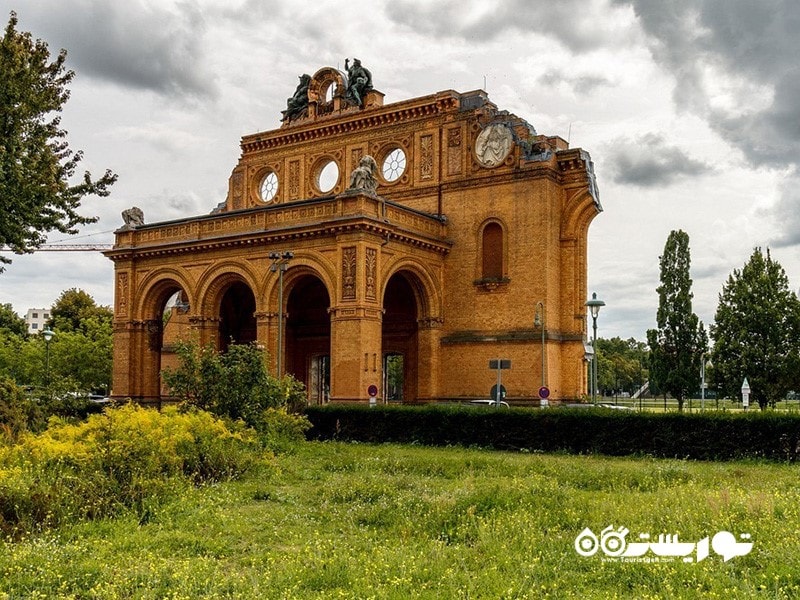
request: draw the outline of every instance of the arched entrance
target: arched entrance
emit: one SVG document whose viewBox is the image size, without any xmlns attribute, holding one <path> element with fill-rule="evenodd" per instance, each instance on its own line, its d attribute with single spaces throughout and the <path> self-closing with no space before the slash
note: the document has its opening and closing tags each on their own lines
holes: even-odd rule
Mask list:
<svg viewBox="0 0 800 600">
<path fill-rule="evenodd" d="M 257 330 L 255 314 L 256 306 L 255 297 L 251 289 L 244 282 L 236 281 L 229 286 L 222 296 L 220 307 L 219 342 L 219 350 L 224 353 L 231 344 L 247 344 L 255 341 Z"/>
<path fill-rule="evenodd" d="M 170 294 L 165 302 L 162 295 L 160 319 L 159 366 L 158 370 L 160 383 L 159 384 L 161 398 L 169 395 L 161 377 L 163 369 L 176 369 L 180 366 L 178 357 L 176 353 L 176 346 L 179 342 L 188 340 L 190 326 L 188 318 L 189 304 L 182 290 L 179 288 Z"/>
<path fill-rule="evenodd" d="M 385 289 L 383 302 L 384 312 L 382 324 L 382 341 L 384 386 L 383 397 L 388 401 L 413 402 L 417 396 L 418 358 L 418 317 L 417 298 L 411 281 L 416 281 L 410 273 L 398 272 L 390 278 Z"/>
<path fill-rule="evenodd" d="M 285 338 L 285 372 L 289 373 L 306 386 L 309 404 L 321 404 L 328 401 L 330 394 L 330 348 L 331 328 L 329 311 L 330 297 L 324 284 L 317 276 L 306 274 L 295 280 L 291 285 L 286 305 Z"/>
<path fill-rule="evenodd" d="M 188 319 L 189 304 L 187 296 L 181 284 L 170 278 L 164 278 L 152 285 L 146 294 L 142 309 L 143 318 L 141 322 L 144 336 L 140 347 L 140 363 L 131 355 L 126 365 L 128 369 L 130 396 L 135 397 L 144 402 L 158 402 L 169 392 L 163 386 L 161 374 L 164 369 L 178 367 L 178 360 L 175 351 L 177 342 L 188 338 L 190 325 Z"/>
</svg>

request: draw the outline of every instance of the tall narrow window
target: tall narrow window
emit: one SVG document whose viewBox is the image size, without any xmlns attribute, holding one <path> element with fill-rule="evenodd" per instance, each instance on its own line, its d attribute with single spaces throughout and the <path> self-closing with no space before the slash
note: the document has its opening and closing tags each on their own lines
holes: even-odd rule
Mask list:
<svg viewBox="0 0 800 600">
<path fill-rule="evenodd" d="M 484 227 L 482 237 L 482 275 L 483 279 L 494 279 L 498 280 L 503 278 L 503 231 L 501 226 L 497 223 L 489 223 Z"/>
</svg>

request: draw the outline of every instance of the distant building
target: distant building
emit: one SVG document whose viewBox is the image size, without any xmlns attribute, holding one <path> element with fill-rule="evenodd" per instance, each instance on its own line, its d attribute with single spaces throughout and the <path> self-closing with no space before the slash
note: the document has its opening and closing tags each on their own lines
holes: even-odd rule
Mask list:
<svg viewBox="0 0 800 600">
<path fill-rule="evenodd" d="M 488 366 L 498 358 L 511 367 L 501 374 L 507 401 L 538 406 L 540 388 L 548 387 L 551 401 L 572 401 L 588 391 L 585 360 L 587 277 L 587 239 L 590 222 L 601 212 L 591 157 L 559 137 L 540 135 L 525 120 L 493 105 L 483 90 L 461 93 L 449 90 L 384 106 L 382 93 L 369 88 L 371 77 L 355 72 L 347 74 L 329 67 L 302 78 L 278 129 L 247 135 L 241 141 L 241 156 L 230 177 L 227 199 L 210 214 L 147 224 L 138 209 L 127 210 L 113 249 L 104 254 L 115 262 L 115 299 L 113 396 L 157 403 L 166 395 L 159 373 L 174 363 L 174 341 L 187 336 L 225 351 L 230 343 L 257 343 L 268 351 L 272 369 L 290 373 L 306 385 L 310 403 L 388 401 L 413 402 L 460 401 L 487 398 L 499 375 Z M 164 311 L 180 291 L 179 310 Z"/>
<path fill-rule="evenodd" d="M 50 309 L 38 308 L 29 308 L 24 319 L 27 326 L 27 330 L 29 334 L 37 334 L 44 330 L 46 323 L 50 318 Z"/>
</svg>

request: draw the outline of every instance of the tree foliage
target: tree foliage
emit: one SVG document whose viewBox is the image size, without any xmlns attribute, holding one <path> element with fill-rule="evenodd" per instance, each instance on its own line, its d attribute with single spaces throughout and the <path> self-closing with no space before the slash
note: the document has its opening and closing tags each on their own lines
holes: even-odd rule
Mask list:
<svg viewBox="0 0 800 600">
<path fill-rule="evenodd" d="M 627 392 L 633 395 L 647 379 L 648 373 L 649 352 L 646 344 L 633 338 L 625 340 L 618 337 L 608 339 L 598 338 L 597 343 L 599 360 L 598 367 L 598 387 L 606 393 L 610 391 Z"/>
<path fill-rule="evenodd" d="M 109 307 L 97 305 L 93 297 L 85 291 L 75 288 L 63 291 L 54 304 L 50 312 L 51 317 L 49 323 L 52 329 L 62 331 L 83 331 L 92 319 L 103 321 L 113 321 L 113 312 Z"/>
<path fill-rule="evenodd" d="M 74 77 L 74 72 L 65 68 L 66 51 L 62 49 L 51 63 L 47 44 L 41 40 L 34 40 L 29 33 L 16 31 L 17 17 L 13 11 L 0 41 L 0 167 L 0 246 L 7 246 L 17 253 L 31 252 L 45 241 L 47 232 L 56 231 L 69 234 L 76 233 L 76 226 L 97 221 L 92 217 L 84 217 L 77 212 L 83 198 L 90 195 L 107 196 L 116 176 L 108 169 L 100 179 L 93 180 L 88 170 L 77 184 L 73 179 L 83 154 L 70 149 L 58 115 L 69 98 L 68 85 Z M 0 255 L 0 273 L 10 260 Z"/>
<path fill-rule="evenodd" d="M 23 336 L 27 335 L 27 327 L 24 319 L 18 316 L 9 302 L 4 304 L 0 304 L 0 332 L 4 332 L 19 336 Z"/>
<path fill-rule="evenodd" d="M 225 353 L 219 353 L 211 346 L 201 347 L 194 343 L 180 342 L 175 346 L 180 363 L 176 369 L 165 369 L 162 375 L 171 393 L 181 400 L 185 406 L 197 407 L 217 415 L 242 420 L 252 426 L 258 426 L 266 409 L 284 407 L 297 410 L 305 401 L 305 392 L 301 384 L 288 375 L 280 380 L 267 373 L 263 351 L 253 344 L 244 345 L 232 344 Z"/>
<path fill-rule="evenodd" d="M 92 297 L 82 290 L 73 289 L 63 292 L 51 311 L 51 325 L 55 334 L 49 344 L 49 378 L 46 372 L 48 345 L 42 336 L 21 336 L 0 327 L 0 377 L 8 377 L 19 385 L 42 389 L 47 379 L 51 383 L 47 396 L 63 392 L 105 392 L 110 388 L 112 367 L 112 312 L 109 308 L 97 305 Z"/>
<path fill-rule="evenodd" d="M 672 395 L 678 402 L 679 410 L 683 410 L 683 401 L 690 392 L 699 388 L 700 380 L 701 357 L 707 346 L 707 337 L 702 323 L 692 309 L 689 238 L 682 230 L 673 230 L 668 237 L 663 254 L 660 258 L 660 285 L 657 289 L 659 296 L 659 304 L 656 317 L 657 328 L 648 330 L 647 337 L 651 351 L 650 360 L 650 378 L 657 388 Z"/>
<path fill-rule="evenodd" d="M 784 398 L 789 389 L 800 389 L 800 302 L 794 292 L 790 290 L 787 276 L 781 265 L 772 259 L 768 249 L 765 255 L 760 248 L 756 248 L 748 261 L 741 270 L 735 269 L 723 287 L 711 331 L 714 342 L 713 359 L 715 381 L 726 396 L 739 397 L 743 379 L 747 377 L 751 390 L 752 399 L 762 408 Z"/>
</svg>

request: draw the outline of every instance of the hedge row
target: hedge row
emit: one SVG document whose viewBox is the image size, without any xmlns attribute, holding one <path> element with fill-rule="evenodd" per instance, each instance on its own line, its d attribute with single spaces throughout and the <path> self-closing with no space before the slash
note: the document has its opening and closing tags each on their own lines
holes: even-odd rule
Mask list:
<svg viewBox="0 0 800 600">
<path fill-rule="evenodd" d="M 545 410 L 480 408 L 445 405 L 398 406 L 328 405 L 308 408 L 306 413 L 312 425 L 307 437 L 322 440 L 334 439 L 377 443 L 386 442 L 489 447 L 494 449 L 615 455 L 639 455 L 707 460 L 727 460 L 745 458 L 762 458 L 793 461 L 800 458 L 800 415 L 754 411 L 746 414 L 710 412 L 700 414 L 660 413 L 644 413 L 598 409 L 553 408 Z"/>
</svg>

